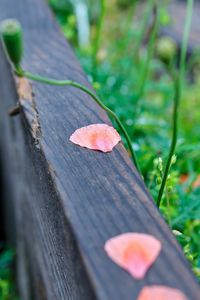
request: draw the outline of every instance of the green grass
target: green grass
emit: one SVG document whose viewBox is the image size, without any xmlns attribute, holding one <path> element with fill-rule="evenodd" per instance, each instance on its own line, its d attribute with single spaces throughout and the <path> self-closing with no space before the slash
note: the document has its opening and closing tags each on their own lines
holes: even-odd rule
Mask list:
<svg viewBox="0 0 200 300">
<path fill-rule="evenodd" d="M 91 4 L 90 12 L 92 23 L 91 28 L 92 36 L 90 45 L 84 49 L 79 48 L 76 36 L 76 23 L 72 7 L 68 6 L 58 11 L 62 0 L 51 0 L 56 15 L 66 36 L 72 43 L 83 67 L 99 96 L 107 106 L 115 112 L 123 123 L 131 138 L 132 143 L 136 152 L 145 182 L 155 200 L 158 194 L 161 179 L 169 151 L 172 132 L 172 111 L 174 91 L 172 80 L 169 76 L 165 66 L 156 53 L 157 41 L 153 41 L 152 53 L 148 62 L 145 84 L 139 99 L 138 94 L 140 87 L 140 78 L 148 58 L 148 47 L 151 36 L 146 28 L 148 19 L 144 17 L 142 25 L 137 19 L 137 7 L 127 2 L 127 9 L 124 3 L 119 5 L 113 0 L 107 3 L 105 19 L 100 40 L 100 46 L 96 58 L 97 66 L 94 73 L 92 52 L 93 53 L 92 45 L 95 40 L 95 24 Z M 184 85 L 179 114 L 179 131 L 176 152 L 176 162 L 172 164 L 161 207 L 161 211 L 183 248 L 184 253 L 190 262 L 196 275 L 200 280 L 200 187 L 194 187 L 193 184 L 199 174 L 200 166 L 200 144 L 199 140 L 200 132 L 199 122 L 200 118 L 200 75 L 200 60 L 199 55 L 195 53 L 188 62 L 186 67 L 188 78 Z M 160 26 L 170 22 L 170 18 L 167 13 L 165 5 L 160 8 L 159 21 Z M 148 9 L 153 9 L 149 0 L 149 7 L 143 15 L 149 15 Z M 174 69 L 177 61 L 177 56 L 173 53 Z M 182 175 L 186 175 L 187 179 L 183 184 L 181 182 Z M 146 40 L 145 47 L 140 43 Z M 189 77 L 193 74 L 192 83 Z"/>
</svg>

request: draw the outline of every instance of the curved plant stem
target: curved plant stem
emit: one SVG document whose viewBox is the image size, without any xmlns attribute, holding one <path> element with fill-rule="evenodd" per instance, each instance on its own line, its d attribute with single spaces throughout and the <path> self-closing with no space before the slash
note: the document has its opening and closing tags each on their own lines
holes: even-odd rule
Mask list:
<svg viewBox="0 0 200 300">
<path fill-rule="evenodd" d="M 124 23 L 123 30 L 125 33 L 120 41 L 120 43 L 118 43 L 117 48 L 115 43 L 111 46 L 113 46 L 112 51 L 112 64 L 114 64 L 120 60 L 118 59 L 123 59 L 125 56 L 126 51 L 128 51 L 130 47 L 130 42 L 132 47 L 132 34 L 133 30 L 132 25 L 135 13 L 136 7 L 135 1 L 129 8 L 129 10 L 127 14 L 126 19 Z M 132 56 L 135 57 L 135 55 Z M 124 68 L 127 69 L 127 68 L 128 67 Z M 128 70 L 124 71 L 127 72 L 127 71 Z"/>
<path fill-rule="evenodd" d="M 175 80 L 175 94 L 174 98 L 173 117 L 173 133 L 171 145 L 169 155 L 167 161 L 166 167 L 165 168 L 164 173 L 159 191 L 158 196 L 157 202 L 157 206 L 159 207 L 162 199 L 163 193 L 165 188 L 166 182 L 171 164 L 171 160 L 175 150 L 177 140 L 178 126 L 178 112 L 180 97 L 180 91 L 178 85 L 178 81 L 177 79 L 173 79 Z"/>
<path fill-rule="evenodd" d="M 185 73 L 186 63 L 185 65 L 186 59 L 188 44 L 188 42 L 190 33 L 192 18 L 193 12 L 194 0 L 188 0 L 187 11 L 186 21 L 183 38 L 181 53 L 180 62 L 179 82 L 180 96 L 181 96 L 185 79 Z"/>
<path fill-rule="evenodd" d="M 165 187 L 167 178 L 169 171 L 171 163 L 172 157 L 174 153 L 177 141 L 178 129 L 178 121 L 179 103 L 181 99 L 182 93 L 185 77 L 185 64 L 188 44 L 189 36 L 191 25 L 193 10 L 193 8 L 194 0 L 188 0 L 186 22 L 184 30 L 182 45 L 181 50 L 180 65 L 180 69 L 178 73 L 178 77 L 174 75 L 174 72 L 170 72 L 172 77 L 173 77 L 175 86 L 174 106 L 173 113 L 173 129 L 172 140 L 170 150 L 161 184 L 157 200 L 157 206 L 160 207 L 160 205 Z"/>
<path fill-rule="evenodd" d="M 140 74 L 139 81 L 139 85 L 138 92 L 136 98 L 136 103 L 143 95 L 147 78 L 149 71 L 149 67 L 153 54 L 153 53 L 155 42 L 156 37 L 158 29 L 159 19 L 158 12 L 158 8 L 156 4 L 155 4 L 153 9 L 154 11 L 154 20 L 152 26 L 151 32 L 150 34 L 150 38 L 147 50 L 147 55 L 146 59 L 143 64 L 142 67 Z"/>
<path fill-rule="evenodd" d="M 147 25 L 149 18 L 149 14 L 150 16 L 153 6 L 153 4 L 154 0 L 149 0 L 147 4 L 147 7 L 144 13 L 144 17 L 142 19 L 141 29 L 140 32 L 137 37 L 135 41 L 135 47 L 133 51 L 133 57 L 136 58 L 134 57 L 138 58 L 138 53 L 142 43 L 143 39 L 145 35 L 146 27 L 147 29 Z"/>
<path fill-rule="evenodd" d="M 93 98 L 95 102 L 111 116 L 116 122 L 123 133 L 124 136 L 127 142 L 128 147 L 132 157 L 134 163 L 139 172 L 140 172 L 139 166 L 137 162 L 136 156 L 134 150 L 132 146 L 131 140 L 125 128 L 115 113 L 102 103 L 102 101 L 90 90 L 84 86 L 74 81 L 70 80 L 57 80 L 37 75 L 21 70 L 23 69 L 17 69 L 19 70 L 15 70 L 16 74 L 21 77 L 25 77 L 32 80 L 40 82 L 46 84 L 60 86 L 71 86 L 79 89 L 86 93 Z"/>
<path fill-rule="evenodd" d="M 95 74 L 97 63 L 97 58 L 100 42 L 102 28 L 104 20 L 106 9 L 106 0 L 100 0 L 101 10 L 98 22 L 97 23 L 96 34 L 94 42 L 93 51 L 93 74 Z"/>
</svg>

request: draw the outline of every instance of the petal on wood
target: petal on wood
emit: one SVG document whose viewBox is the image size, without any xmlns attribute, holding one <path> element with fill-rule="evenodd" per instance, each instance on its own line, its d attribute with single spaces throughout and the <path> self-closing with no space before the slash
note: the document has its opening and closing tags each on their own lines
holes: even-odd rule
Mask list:
<svg viewBox="0 0 200 300">
<path fill-rule="evenodd" d="M 128 271 L 135 279 L 142 279 L 150 267 L 154 262 L 158 256 L 161 250 L 161 242 L 153 236 L 147 234 L 135 233 L 125 233 L 110 239 L 106 242 L 105 246 L 105 250 L 110 258 L 117 264 L 121 267 Z"/>
<path fill-rule="evenodd" d="M 164 286 L 148 286 L 143 288 L 138 297 L 137 300 L 189 300 L 180 290 Z"/>
<path fill-rule="evenodd" d="M 117 144 L 121 139 L 120 135 L 118 133 L 113 127 L 109 126 L 106 124 L 91 124 L 93 125 L 86 126 L 78 129 L 71 135 L 70 140 L 72 142 L 80 146 L 88 148 L 94 150 L 98 150 L 104 152 L 111 152 L 112 150 Z"/>
</svg>

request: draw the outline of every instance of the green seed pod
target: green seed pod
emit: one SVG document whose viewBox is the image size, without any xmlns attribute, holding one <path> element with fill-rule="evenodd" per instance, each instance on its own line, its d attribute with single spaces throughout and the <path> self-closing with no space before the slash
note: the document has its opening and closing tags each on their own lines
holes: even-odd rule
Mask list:
<svg viewBox="0 0 200 300">
<path fill-rule="evenodd" d="M 168 186 L 167 189 L 168 193 L 171 193 L 173 189 L 172 186 Z"/>
<path fill-rule="evenodd" d="M 160 185 L 162 181 L 162 178 L 160 177 L 161 176 L 157 177 L 157 181 L 156 179 L 157 185 Z"/>
<path fill-rule="evenodd" d="M 173 157 L 172 155 L 171 164 L 175 164 L 177 159 L 176 155 L 174 153 Z"/>
<path fill-rule="evenodd" d="M 178 237 L 180 236 L 184 236 L 183 235 L 180 231 L 176 230 L 172 230 L 173 234 Z"/>
<path fill-rule="evenodd" d="M 0 33 L 7 55 L 10 60 L 15 66 L 15 67 L 19 67 L 23 54 L 23 44 L 22 29 L 20 24 L 17 20 L 13 19 L 7 19 L 0 23 Z"/>
<path fill-rule="evenodd" d="M 158 40 L 156 48 L 156 52 L 158 56 L 164 63 L 168 64 L 175 56 L 177 52 L 177 47 L 175 42 L 172 38 L 168 37 L 162 37 Z"/>
</svg>

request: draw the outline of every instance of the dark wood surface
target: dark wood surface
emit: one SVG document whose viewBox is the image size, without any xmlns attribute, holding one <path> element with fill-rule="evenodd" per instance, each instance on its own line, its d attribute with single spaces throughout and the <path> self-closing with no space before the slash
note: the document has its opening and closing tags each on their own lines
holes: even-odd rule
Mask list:
<svg viewBox="0 0 200 300">
<path fill-rule="evenodd" d="M 32 83 L 34 98 L 29 103 L 32 113 L 30 118 L 30 109 L 24 109 L 18 117 L 10 118 L 6 112 L 17 100 L 18 96 L 16 92 L 13 77 L 0 47 L 0 128 L 1 132 L 0 141 L 2 166 L 4 174 L 5 196 L 5 209 L 9 235 L 15 237 L 18 256 L 18 277 L 22 300 L 39 299 L 57 300 L 76 299 L 122 300 L 135 299 L 143 285 L 162 284 L 181 289 L 192 300 L 199 300 L 200 288 L 174 237 L 155 206 L 142 180 L 136 171 L 123 146 L 119 144 L 112 153 L 106 154 L 78 147 L 69 142 L 69 137 L 74 130 L 87 124 L 103 122 L 110 123 L 105 113 L 85 94 L 73 88 L 61 88 Z M 10 17 L 19 19 L 24 27 L 25 51 L 23 66 L 30 71 L 52 77 L 73 79 L 90 87 L 86 78 L 70 47 L 60 33 L 45 3 L 41 0 L 0 0 L 0 20 Z M 162 253 L 148 273 L 144 280 L 137 281 L 117 266 L 108 258 L 103 249 L 106 240 L 118 234 L 131 231 L 149 233 L 161 240 L 163 247 Z M 38 130 L 35 136 L 35 125 Z"/>
</svg>

